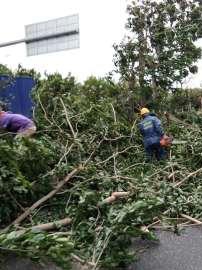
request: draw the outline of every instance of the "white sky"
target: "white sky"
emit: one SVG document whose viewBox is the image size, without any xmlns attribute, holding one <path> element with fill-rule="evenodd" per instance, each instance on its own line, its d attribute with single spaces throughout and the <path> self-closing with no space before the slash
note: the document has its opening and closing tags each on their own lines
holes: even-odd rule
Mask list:
<svg viewBox="0 0 202 270">
<path fill-rule="evenodd" d="M 127 0 L 48 0 L 4 0 L 1 4 L 0 29 L 0 43 L 20 39 L 25 37 L 24 29 L 24 25 L 53 19 L 74 14 L 79 12 L 80 32 L 80 48 L 72 50 L 35 56 L 27 57 L 26 54 L 25 44 L 20 44 L 8 47 L 0 48 L 0 63 L 4 64 L 13 69 L 17 68 L 19 62 L 23 67 L 34 68 L 43 74 L 46 70 L 48 73 L 57 71 L 61 73 L 65 76 L 70 72 L 80 81 L 85 80 L 89 75 L 94 75 L 99 77 L 104 76 L 113 69 L 113 65 L 112 60 L 114 52 L 112 45 L 115 43 L 119 43 L 124 36 L 125 31 L 124 27 L 127 16 L 126 12 Z"/>
<path fill-rule="evenodd" d="M 80 25 L 80 48 L 72 50 L 35 56 L 27 57 L 26 54 L 25 44 L 20 44 L 4 48 L 0 48 L 0 63 L 5 64 L 12 69 L 16 69 L 19 64 L 27 68 L 33 68 L 42 73 L 46 72 L 51 73 L 57 71 L 61 73 L 64 77 L 70 72 L 80 81 L 85 80 L 88 76 L 93 75 L 100 77 L 104 76 L 113 69 L 113 64 L 112 60 L 114 52 L 112 45 L 121 41 L 126 31 L 124 27 L 127 20 L 126 7 L 129 0 L 38 0 L 3 0 L 1 4 L 0 29 L 0 43 L 20 39 L 25 37 L 24 28 L 25 25 L 53 19 L 78 13 Z M 199 73 L 187 80 L 188 84 L 194 87 L 202 85 L 202 60 L 199 63 Z"/>
</svg>

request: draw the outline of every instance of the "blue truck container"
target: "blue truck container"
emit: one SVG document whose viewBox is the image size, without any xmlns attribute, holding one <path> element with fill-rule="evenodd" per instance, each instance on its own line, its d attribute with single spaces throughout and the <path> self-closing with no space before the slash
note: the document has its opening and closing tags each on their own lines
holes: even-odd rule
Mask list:
<svg viewBox="0 0 202 270">
<path fill-rule="evenodd" d="M 34 86 L 35 86 L 35 82 L 33 78 L 31 77 L 25 76 L 13 77 L 15 78 L 5 75 L 0 75 L 0 102 L 4 102 L 7 106 L 7 110 L 12 112 L 15 113 L 19 113 L 24 115 L 30 118 L 32 118 L 33 108 L 33 104 L 34 106 L 31 96 L 31 92 Z"/>
</svg>

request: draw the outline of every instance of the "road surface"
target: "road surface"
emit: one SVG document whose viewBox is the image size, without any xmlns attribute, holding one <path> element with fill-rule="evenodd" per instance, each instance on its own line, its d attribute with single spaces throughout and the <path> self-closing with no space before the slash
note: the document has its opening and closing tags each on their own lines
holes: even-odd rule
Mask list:
<svg viewBox="0 0 202 270">
<path fill-rule="evenodd" d="M 196 227 L 196 226 L 182 231 L 178 237 L 178 235 L 168 231 L 158 231 L 157 234 L 160 241 L 159 243 L 151 242 L 144 240 L 139 239 L 135 240 L 133 244 L 136 249 L 143 250 L 139 256 L 139 260 L 130 266 L 127 270 L 202 270 L 202 227 Z"/>
<path fill-rule="evenodd" d="M 142 252 L 139 252 L 139 259 L 128 267 L 127 270 L 202 270 L 202 227 L 193 227 L 182 231 L 178 237 L 178 235 L 168 231 L 157 231 L 156 233 L 160 242 L 153 242 L 141 239 L 137 239 L 133 241 L 133 247 Z M 0 264 L 0 270 L 60 270 L 52 264 L 49 264 L 45 266 L 41 266 L 34 263 L 27 259 L 22 259 L 18 258 L 13 255 L 10 255 L 3 260 Z M 77 266 L 74 270 L 81 270 L 82 267 Z M 124 269 L 119 269 L 120 270 L 126 270 Z"/>
</svg>

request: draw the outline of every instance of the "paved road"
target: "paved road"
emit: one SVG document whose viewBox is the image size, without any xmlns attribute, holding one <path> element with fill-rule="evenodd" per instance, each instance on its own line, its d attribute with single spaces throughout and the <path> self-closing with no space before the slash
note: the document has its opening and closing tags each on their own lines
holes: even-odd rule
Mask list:
<svg viewBox="0 0 202 270">
<path fill-rule="evenodd" d="M 42 265 L 35 263 L 28 259 L 23 259 L 14 255 L 15 254 L 10 254 L 9 256 L 3 257 L 5 258 L 0 257 L 0 270 L 62 270 L 61 268 L 57 267 L 54 264 L 50 263 L 45 264 L 47 265 Z M 77 263 L 74 263 L 72 266 L 72 270 L 88 270 L 88 268 Z"/>
<path fill-rule="evenodd" d="M 202 270 L 202 228 L 197 227 L 193 227 L 181 232 L 180 237 L 172 232 L 165 231 L 161 231 L 157 232 L 158 237 L 160 241 L 159 243 L 152 243 L 145 240 L 138 239 L 134 241 L 134 246 L 139 249 L 145 250 L 140 256 L 138 261 L 131 265 L 128 269 L 133 270 Z"/>
<path fill-rule="evenodd" d="M 180 237 L 172 232 L 164 231 L 158 231 L 157 234 L 160 241 L 159 243 L 138 239 L 135 240 L 133 244 L 135 248 L 142 251 L 139 256 L 139 260 L 131 265 L 127 270 L 202 270 L 202 228 L 196 227 L 192 228 L 189 228 L 184 231 L 182 231 Z M 0 270 L 58 270 L 58 268 L 51 264 L 47 265 L 44 267 L 37 265 L 26 259 L 20 259 L 13 256 L 8 256 L 4 261 L 0 263 Z M 75 270 L 81 270 L 82 267 L 75 267 Z"/>
<path fill-rule="evenodd" d="M 0 270 L 61 270 L 52 264 L 48 264 L 45 266 L 44 266 L 34 263 L 28 259 L 25 259 L 19 258 L 14 255 L 9 255 L 1 261 L 0 266 Z"/>
</svg>

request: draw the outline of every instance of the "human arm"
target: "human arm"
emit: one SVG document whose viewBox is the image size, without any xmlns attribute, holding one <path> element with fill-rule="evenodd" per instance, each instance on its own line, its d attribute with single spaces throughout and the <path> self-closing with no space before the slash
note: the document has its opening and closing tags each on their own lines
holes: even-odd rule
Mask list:
<svg viewBox="0 0 202 270">
<path fill-rule="evenodd" d="M 10 124 L 10 119 L 6 117 L 2 119 L 0 119 L 0 129 L 4 130 L 8 128 Z"/>
</svg>

